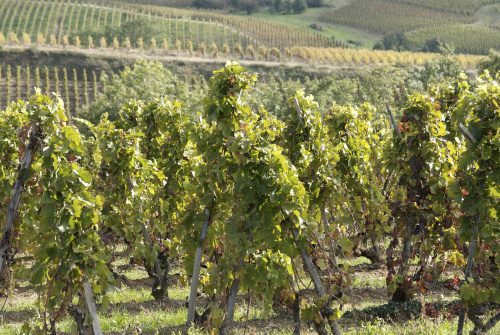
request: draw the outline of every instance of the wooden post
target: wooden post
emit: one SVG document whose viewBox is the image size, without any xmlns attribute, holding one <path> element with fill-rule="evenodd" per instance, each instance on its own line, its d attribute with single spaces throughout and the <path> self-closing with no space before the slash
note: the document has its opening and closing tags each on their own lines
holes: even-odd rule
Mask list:
<svg viewBox="0 0 500 335">
<path fill-rule="evenodd" d="M 191 282 L 190 292 L 188 304 L 188 313 L 186 325 L 189 328 L 194 321 L 196 309 L 197 288 L 198 288 L 201 265 L 203 246 L 205 240 L 212 217 L 211 209 L 206 208 L 205 211 L 206 219 L 203 223 L 197 249 L 195 255 L 192 277 Z"/>
<path fill-rule="evenodd" d="M 144 242 L 148 245 L 152 254 L 153 260 L 153 265 L 154 271 L 158 280 L 158 283 L 162 284 L 164 279 L 164 275 L 162 271 L 158 256 L 154 247 L 154 243 L 150 236 L 146 226 L 142 219 L 142 215 L 143 210 L 141 205 L 138 205 L 138 212 L 140 216 L 138 224 L 140 225 L 143 238 Z M 132 181 L 130 177 L 127 178 L 127 183 L 130 189 L 133 190 L 133 185 Z M 153 292 L 156 287 L 153 284 Z"/>
<path fill-rule="evenodd" d="M 153 258 L 154 268 L 160 282 L 162 282 L 163 278 L 161 267 L 161 266 L 158 259 L 155 248 L 154 249 L 154 244 L 149 234 L 145 225 L 141 220 L 140 224 L 143 237 L 144 241 L 149 245 L 152 253 Z"/>
<path fill-rule="evenodd" d="M 464 272 L 465 282 L 467 283 L 470 276 L 472 272 L 474 263 L 474 257 L 476 245 L 476 241 L 478 232 L 478 228 L 479 222 L 475 222 L 474 225 L 471 240 L 469 246 L 469 250 L 468 254 L 466 267 Z M 457 335 L 462 335 L 465 322 L 466 310 L 466 306 L 461 306 L 459 314 L 457 329 Z"/>
<path fill-rule="evenodd" d="M 389 105 L 387 103 L 386 106 L 386 110 L 389 116 L 391 124 L 393 128 L 393 129 L 399 138 L 401 138 L 401 132 L 398 126 L 397 125 L 396 121 L 393 115 Z"/>
<path fill-rule="evenodd" d="M 310 276 L 313 283 L 316 291 L 319 297 L 323 297 L 326 295 L 326 291 L 320 278 L 317 270 L 309 254 L 304 246 L 298 246 L 300 255 L 304 263 L 306 272 L 308 272 L 309 276 Z M 336 335 L 341 335 L 341 332 L 337 322 L 334 320 L 330 320 L 329 322 L 332 332 Z M 294 238 L 297 243 L 298 235 L 298 229 L 294 228 L 293 233 Z"/>
<path fill-rule="evenodd" d="M 231 286 L 227 301 L 227 310 L 226 317 L 223 323 L 222 324 L 220 331 L 220 335 L 227 335 L 229 330 L 229 328 L 233 321 L 234 317 L 236 299 L 238 290 L 239 290 L 240 279 L 239 278 L 235 278 Z"/>
<path fill-rule="evenodd" d="M 296 109 L 297 116 L 299 120 L 303 122 L 303 114 L 302 112 L 297 98 L 294 98 L 294 101 Z"/>
<path fill-rule="evenodd" d="M 466 267 L 464 272 L 465 282 L 467 282 L 472 273 L 474 262 L 474 256 L 476 247 L 477 239 L 479 229 L 480 219 L 478 215 L 475 220 L 472 232 L 471 241 L 470 241 Z M 462 335 L 465 322 L 466 310 L 466 306 L 461 306 L 458 319 L 457 331 L 457 335 Z M 476 144 L 477 141 L 470 131 L 461 123 L 459 125 L 459 129 L 462 133 L 471 143 Z"/>
<path fill-rule="evenodd" d="M 333 266 L 337 266 L 337 261 L 335 252 L 336 246 L 336 244 L 334 240 L 329 236 L 328 237 L 329 243 L 328 247 L 329 257 L 332 262 Z M 322 220 L 325 230 L 328 234 L 331 233 L 331 227 L 328 220 L 327 216 L 326 209 L 323 207 L 321 211 L 321 216 Z"/>
<path fill-rule="evenodd" d="M 12 241 L 12 235 L 14 226 L 14 222 L 18 215 L 21 195 L 24 190 L 24 186 L 29 177 L 30 168 L 34 155 L 39 144 L 39 137 L 41 134 L 41 130 L 37 125 L 33 125 L 31 131 L 28 144 L 21 162 L 18 169 L 18 176 L 13 188 L 12 195 L 9 203 L 6 222 L 2 239 L 0 243 L 0 274 L 3 273 L 4 267 L 8 266 L 10 248 Z"/>
<path fill-rule="evenodd" d="M 92 320 L 92 326 L 94 334 L 95 335 L 103 335 L 100 325 L 95 302 L 91 286 L 87 279 L 83 283 L 83 284 L 85 299 L 86 304 L 90 315 Z"/>
<path fill-rule="evenodd" d="M 477 142 L 477 141 L 470 131 L 461 123 L 459 125 L 459 129 L 461 132 L 471 143 L 476 144 Z"/>
</svg>

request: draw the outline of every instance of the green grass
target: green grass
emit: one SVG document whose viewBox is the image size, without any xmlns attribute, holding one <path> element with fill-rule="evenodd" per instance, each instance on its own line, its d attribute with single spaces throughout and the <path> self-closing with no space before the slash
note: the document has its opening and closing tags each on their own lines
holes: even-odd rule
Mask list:
<svg viewBox="0 0 500 335">
<path fill-rule="evenodd" d="M 179 326 L 185 323 L 187 315 L 187 310 L 183 309 L 170 310 L 166 309 L 159 310 L 145 309 L 137 313 L 131 313 L 125 309 L 118 309 L 120 310 L 115 310 L 111 313 L 106 315 L 100 319 L 101 327 L 104 332 L 128 332 L 135 329 L 141 329 L 147 331 L 154 331 L 158 329 L 174 326 Z"/>
<path fill-rule="evenodd" d="M 253 14 L 251 16 L 290 26 L 297 27 L 319 33 L 326 37 L 334 39 L 352 47 L 358 47 L 351 42 L 356 42 L 362 48 L 372 48 L 374 44 L 380 37 L 380 35 L 370 33 L 350 27 L 327 23 L 321 22 L 320 17 L 325 10 L 325 8 L 311 8 L 300 14 L 293 14 L 279 15 L 273 14 L 268 11 L 261 11 Z M 314 23 L 319 24 L 323 29 L 322 31 L 314 30 L 309 26 Z"/>
<path fill-rule="evenodd" d="M 383 321 L 378 321 L 359 324 L 360 330 L 353 328 L 344 333 L 346 335 L 411 335 L 451 335 L 456 333 L 456 327 L 457 323 L 456 319 L 446 320 L 448 319 L 439 319 L 435 320 L 427 319 L 421 319 L 417 320 L 410 320 L 404 324 L 390 323 Z M 463 334 L 467 334 L 471 328 L 469 324 L 468 324 Z"/>
<path fill-rule="evenodd" d="M 155 301 L 152 296 L 146 272 L 142 266 L 131 265 L 125 252 L 112 263 L 117 271 L 128 278 L 128 283 L 114 288 L 108 293 L 110 304 L 106 310 L 99 310 L 101 328 L 105 334 L 142 334 L 146 335 L 163 334 L 182 334 L 187 314 L 185 302 L 189 292 L 189 287 L 179 284 L 169 286 L 169 299 L 162 301 Z M 444 318 L 443 314 L 436 318 L 419 318 L 410 320 L 402 316 L 401 320 L 374 319 L 370 322 L 364 322 L 348 315 L 339 321 L 344 334 L 349 335 L 453 335 L 456 330 L 457 318 Z M 347 302 L 343 307 L 343 313 L 356 310 L 361 311 L 366 308 L 375 308 L 382 311 L 395 307 L 386 304 L 389 298 L 385 288 L 385 267 L 373 268 L 365 257 L 339 258 L 339 264 L 348 265 L 353 270 L 351 288 L 346 294 Z M 290 315 L 280 314 L 273 310 L 265 307 L 259 299 L 252 298 L 249 306 L 245 297 L 240 296 L 236 308 L 233 334 L 252 334 L 293 335 L 293 322 Z M 21 334 L 21 328 L 24 322 L 36 322 L 37 307 L 36 303 L 37 297 L 26 281 L 19 280 L 17 289 L 7 301 L 0 315 L 0 335 L 14 335 Z M 425 302 L 449 302 L 458 298 L 455 292 L 439 289 L 431 292 L 425 298 Z M 58 331 L 65 333 L 75 333 L 75 323 L 67 315 L 57 326 Z M 309 335 L 315 334 L 315 330 L 303 323 L 302 334 Z M 208 334 L 206 329 L 189 329 L 188 335 Z M 311 287 L 310 281 L 299 267 L 299 272 L 304 285 Z M 495 335 L 500 334 L 500 324 L 490 334 Z M 466 334 L 471 328 L 471 322 L 466 322 Z M 180 269 L 174 269 L 171 273 L 177 273 Z M 450 271 L 445 277 L 452 276 Z"/>
</svg>

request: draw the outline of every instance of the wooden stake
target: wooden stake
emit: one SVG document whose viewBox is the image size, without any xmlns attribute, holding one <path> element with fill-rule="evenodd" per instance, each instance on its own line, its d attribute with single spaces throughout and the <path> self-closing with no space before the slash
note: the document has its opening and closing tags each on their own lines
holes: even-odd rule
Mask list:
<svg viewBox="0 0 500 335">
<path fill-rule="evenodd" d="M 394 130 L 398 137 L 399 138 L 401 138 L 401 132 L 398 126 L 397 125 L 396 121 L 393 115 L 389 105 L 387 103 L 386 106 L 386 110 L 389 116 L 391 124 Z"/>
<path fill-rule="evenodd" d="M 211 219 L 211 212 L 207 207 L 205 210 L 206 219 L 203 224 L 202 227 L 199 241 L 195 256 L 191 283 L 189 299 L 188 306 L 188 313 L 186 325 L 189 328 L 194 321 L 196 306 L 197 290 L 199 283 L 199 278 L 201 266 L 202 254 L 203 249 L 202 249 L 204 241 L 205 241 Z"/>
<path fill-rule="evenodd" d="M 477 217 L 474 223 L 471 240 L 469 246 L 469 250 L 467 260 L 467 264 L 464 272 L 465 282 L 467 283 L 473 269 L 474 257 L 475 250 L 476 246 L 476 242 L 479 229 L 479 217 Z M 457 335 L 462 335 L 465 322 L 466 311 L 466 307 L 462 306 L 460 310 L 459 315 L 457 329 Z M 478 142 L 475 138 L 465 126 L 461 122 L 458 127 L 462 133 L 471 143 L 475 144 Z"/>
<path fill-rule="evenodd" d="M 459 125 L 459 129 L 461 132 L 468 140 L 474 144 L 478 143 L 477 142 L 477 141 L 470 131 L 461 123 Z"/>
<path fill-rule="evenodd" d="M 305 247 L 301 246 L 298 246 L 300 254 L 305 266 L 305 268 L 312 280 L 316 291 L 319 297 L 322 297 L 326 295 L 326 291 L 320 278 L 317 270 L 310 256 Z M 330 327 L 335 335 L 341 335 L 341 332 L 337 322 L 334 320 L 329 320 Z M 293 233 L 295 239 L 297 242 L 298 234 L 298 229 L 294 228 Z"/>
<path fill-rule="evenodd" d="M 476 242 L 478 231 L 478 222 L 475 222 L 475 226 L 473 228 L 472 237 L 469 246 L 469 250 L 467 260 L 467 264 L 464 272 L 465 278 L 465 282 L 467 283 L 470 276 L 472 272 L 474 261 L 474 255 L 476 246 Z M 462 335 L 465 322 L 466 308 L 465 306 L 462 306 L 460 310 L 459 315 L 457 329 L 457 335 Z"/>
<path fill-rule="evenodd" d="M 96 305 L 90 283 L 86 280 L 83 283 L 84 292 L 85 296 L 85 301 L 90 315 L 92 320 L 92 326 L 94 334 L 95 335 L 101 335 L 103 334 L 100 326 L 99 319 L 97 313 Z"/>
<path fill-rule="evenodd" d="M 164 281 L 163 280 L 163 276 L 160 263 L 158 259 L 156 251 L 154 247 L 154 244 L 144 223 L 141 221 L 140 223 L 142 235 L 144 240 L 150 247 L 152 254 L 153 258 L 154 268 L 160 282 Z"/>
<path fill-rule="evenodd" d="M 0 275 L 3 271 L 4 267 L 8 266 L 9 254 L 12 241 L 12 235 L 14 227 L 14 222 L 18 215 L 21 196 L 24 190 L 24 186 L 29 177 L 29 172 L 34 155 L 38 146 L 39 138 L 41 131 L 37 125 L 33 125 L 30 135 L 28 145 L 18 169 L 18 176 L 13 188 L 12 195 L 8 207 L 6 223 L 4 229 L 3 237 L 0 243 Z"/>
<path fill-rule="evenodd" d="M 301 110 L 300 105 L 297 98 L 294 98 L 294 101 L 296 109 L 297 116 L 301 122 L 302 120 L 303 122 L 303 114 Z"/>
<path fill-rule="evenodd" d="M 227 309 L 226 318 L 222 324 L 220 331 L 220 335 L 227 335 L 229 330 L 229 328 L 233 321 L 234 317 L 235 305 L 236 301 L 237 293 L 239 289 L 240 280 L 239 278 L 235 278 L 231 286 L 227 301 Z"/>
</svg>

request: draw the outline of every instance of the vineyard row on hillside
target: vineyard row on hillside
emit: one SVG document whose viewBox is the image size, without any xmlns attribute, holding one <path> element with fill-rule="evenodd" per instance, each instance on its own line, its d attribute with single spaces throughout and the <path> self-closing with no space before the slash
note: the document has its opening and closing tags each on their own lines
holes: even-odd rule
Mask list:
<svg viewBox="0 0 500 335">
<path fill-rule="evenodd" d="M 417 28 L 449 23 L 468 23 L 472 22 L 473 18 L 464 15 L 452 13 L 445 13 L 434 10 L 386 0 L 357 0 L 347 6 L 325 12 L 321 18 L 324 22 L 330 22 L 350 26 L 377 33 L 381 33 L 385 34 L 394 32 L 415 30 Z"/>
<path fill-rule="evenodd" d="M 58 44 L 56 38 L 52 34 L 48 41 L 40 35 L 34 43 L 28 34 L 24 34 L 20 39 L 16 34 L 12 33 L 5 37 L 0 32 L 0 43 L 13 48 L 20 47 L 25 48 L 32 47 L 47 51 L 54 50 L 63 50 L 96 54 L 100 52 L 104 54 L 108 51 L 118 55 L 146 55 L 153 58 L 165 56 L 178 57 L 199 57 L 215 59 L 226 59 L 231 58 L 261 61 L 268 61 L 288 63 L 304 63 L 331 66 L 373 66 L 386 64 L 421 65 L 440 56 L 440 54 L 419 52 L 400 52 L 388 50 L 375 50 L 335 48 L 293 47 L 282 50 L 272 47 L 249 45 L 245 47 L 238 43 L 231 46 L 226 42 L 220 49 L 215 43 L 209 44 L 202 43 L 196 46 L 189 40 L 184 43 L 178 41 L 172 46 L 167 40 L 159 41 L 153 38 L 148 41 L 138 37 L 134 45 L 129 37 L 122 40 L 115 38 L 109 40 L 102 36 L 95 39 L 91 36 L 81 38 L 77 35 L 72 39 L 64 35 L 62 44 Z M 454 57 L 466 68 L 473 68 L 486 57 L 473 55 L 459 54 Z"/>
<path fill-rule="evenodd" d="M 123 30 L 130 31 L 137 30 L 148 31 L 152 36 L 141 36 L 147 39 L 153 37 L 159 39 L 166 39 L 173 45 L 177 40 L 184 42 L 189 39 L 194 43 L 216 43 L 220 49 L 224 42 L 234 43 L 238 42 L 243 45 L 258 44 L 282 48 L 298 45 L 321 47 L 341 46 L 339 44 L 316 33 L 251 18 L 219 14 L 215 12 L 193 11 L 160 7 L 139 6 L 131 4 L 82 2 L 70 0 L 66 1 L 26 1 L 5 0 L 0 5 L 0 31 L 5 35 L 11 32 L 18 34 L 28 33 L 33 39 L 41 34 L 48 40 L 50 35 L 54 35 L 58 43 L 62 43 L 63 36 L 88 35 L 107 35 L 108 38 L 119 37 Z"/>
<path fill-rule="evenodd" d="M 66 110 L 70 113 L 74 115 L 81 106 L 87 105 L 94 100 L 98 94 L 100 87 L 101 77 L 105 73 L 98 73 L 84 69 L 49 67 L 24 67 L 18 66 L 14 67 L 8 66 L 0 66 L 0 109 L 4 108 L 13 101 L 21 99 L 26 99 L 34 93 L 36 88 L 46 95 L 50 96 L 54 93 L 60 96 L 64 101 Z"/>
<path fill-rule="evenodd" d="M 471 14 L 466 14 L 461 11 L 441 11 L 425 6 L 418 6 L 417 1 L 367 0 L 357 0 L 348 5 L 338 9 L 326 10 L 320 19 L 325 22 L 344 25 L 363 30 L 381 34 L 386 34 L 406 32 L 413 47 L 421 49 L 428 40 L 436 38 L 445 43 L 452 44 L 458 53 L 487 54 L 491 48 L 498 50 L 500 46 L 500 30 L 494 27 L 483 26 L 474 22 L 478 20 Z M 482 1 L 485 4 L 493 1 Z M 437 1 L 429 1 L 437 4 Z M 465 1 L 457 1 L 463 3 Z"/>
<path fill-rule="evenodd" d="M 461 13 L 467 15 L 472 15 L 481 7 L 489 4 L 498 3 L 498 0 L 391 0 L 389 1 L 397 2 L 414 5 L 414 6 L 439 10 L 456 13 Z"/>
<path fill-rule="evenodd" d="M 418 29 L 407 34 L 409 41 L 414 45 L 424 45 L 424 43 L 432 37 L 449 44 L 453 46 L 457 52 L 460 52 L 476 54 L 484 54 L 491 49 L 500 50 L 500 30 L 475 24 L 464 25 L 458 24 L 451 25 L 440 25 L 427 28 Z"/>
</svg>

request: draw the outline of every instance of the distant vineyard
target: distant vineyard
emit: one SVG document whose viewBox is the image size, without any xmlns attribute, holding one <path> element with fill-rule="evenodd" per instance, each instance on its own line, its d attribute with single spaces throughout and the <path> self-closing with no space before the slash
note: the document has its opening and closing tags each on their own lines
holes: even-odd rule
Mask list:
<svg viewBox="0 0 500 335">
<path fill-rule="evenodd" d="M 238 59 L 251 61 L 293 63 L 304 63 L 317 65 L 351 67 L 366 66 L 376 66 L 392 64 L 398 64 L 406 66 L 422 65 L 440 56 L 435 53 L 413 52 L 400 52 L 387 50 L 299 47 L 285 48 L 282 52 L 279 48 L 261 46 L 257 48 L 251 45 L 244 47 L 238 44 L 233 48 L 228 48 L 219 49 L 215 44 L 209 45 L 203 44 L 194 49 L 192 45 L 179 45 L 173 49 L 166 43 L 154 41 L 153 45 L 144 45 L 140 48 L 129 48 L 119 41 L 115 40 L 116 44 L 101 37 L 96 43 L 89 46 L 75 45 L 68 40 L 68 44 L 58 45 L 41 44 L 26 41 L 22 44 L 12 42 L 10 37 L 7 45 L 15 49 L 24 48 L 37 48 L 41 51 L 50 52 L 61 51 L 91 54 L 115 55 L 121 57 L 148 57 L 161 60 L 205 58 L 217 60 L 223 60 Z M 466 68 L 473 68 L 485 57 L 467 54 L 459 54 L 454 57 Z"/>
<path fill-rule="evenodd" d="M 14 67 L 8 66 L 0 66 L 0 109 L 5 108 L 10 102 L 21 99 L 25 99 L 35 93 L 35 87 L 41 90 L 41 92 L 50 96 L 54 93 L 58 94 L 63 100 L 66 107 L 73 115 L 80 106 L 88 104 L 94 100 L 98 93 L 100 88 L 101 74 L 94 71 L 84 69 L 49 67 L 24 67 L 18 66 Z"/>
<path fill-rule="evenodd" d="M 480 17 L 480 23 L 485 26 L 486 26 L 500 30 L 500 0 L 497 4 L 493 4 L 482 8 L 475 14 L 479 17 Z"/>
<path fill-rule="evenodd" d="M 193 2 L 193 0 L 121 0 L 121 2 L 136 3 L 136 4 L 157 5 L 173 7 L 187 7 L 192 6 Z M 108 2 L 117 2 L 112 0 Z"/>
<path fill-rule="evenodd" d="M 401 31 L 408 31 L 423 27 L 433 26 L 437 24 L 452 23 L 465 23 L 472 22 L 473 18 L 465 15 L 448 12 L 439 12 L 435 10 L 416 6 L 404 3 L 384 0 L 356 0 L 352 4 L 338 9 L 326 11 L 320 18 L 323 22 L 345 25 L 365 30 L 372 32 L 384 34 Z"/>
<path fill-rule="evenodd" d="M 422 65 L 441 56 L 434 53 L 412 52 L 383 51 L 373 50 L 339 49 L 340 48 L 292 48 L 290 52 L 298 59 L 309 62 L 323 64 L 346 64 L 354 66 L 370 65 L 399 64 L 408 66 L 415 65 Z M 465 67 L 472 68 L 485 58 L 481 56 L 465 55 L 462 54 L 455 56 L 457 61 Z"/>
<path fill-rule="evenodd" d="M 416 6 L 453 12 L 464 13 L 470 15 L 477 11 L 480 7 L 489 4 L 495 3 L 499 3 L 499 0 L 392 0 L 392 1 L 415 5 Z"/>
<path fill-rule="evenodd" d="M 87 35 L 98 36 L 106 35 L 109 39 L 116 37 L 122 40 L 126 37 L 130 37 L 130 43 L 137 46 L 139 38 L 143 39 L 145 44 L 150 43 L 151 37 L 161 41 L 165 39 L 170 45 L 191 43 L 196 47 L 202 43 L 208 45 L 214 43 L 221 49 L 226 43 L 233 48 L 237 43 L 243 46 L 254 45 L 276 46 L 282 49 L 293 46 L 333 47 L 340 44 L 319 34 L 251 18 L 225 15 L 214 12 L 139 5 L 114 2 L 95 3 L 70 0 L 66 1 L 47 1 L 7 0 L 0 3 L 0 31 L 6 36 L 13 33 L 17 36 L 27 35 L 32 39 L 41 39 L 49 41 L 53 44 L 63 44 L 65 40 L 78 36 L 84 42 Z M 134 36 L 123 36 L 126 32 Z"/>
<path fill-rule="evenodd" d="M 500 50 L 500 31 L 495 29 L 477 25 L 445 25 L 422 29 L 411 32 L 407 35 L 410 42 L 421 47 L 429 38 L 437 38 L 443 42 L 452 44 L 455 48 L 456 52 L 480 54 L 486 54 L 491 49 Z"/>
</svg>

